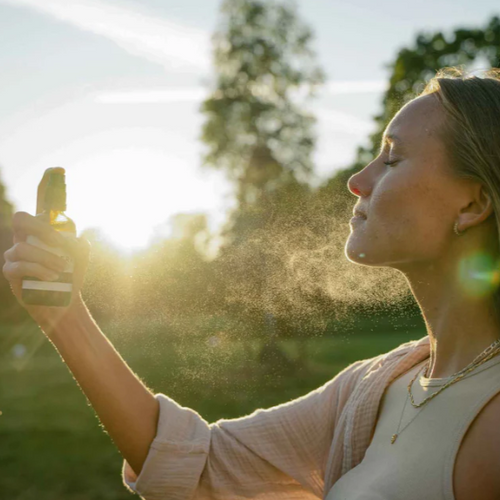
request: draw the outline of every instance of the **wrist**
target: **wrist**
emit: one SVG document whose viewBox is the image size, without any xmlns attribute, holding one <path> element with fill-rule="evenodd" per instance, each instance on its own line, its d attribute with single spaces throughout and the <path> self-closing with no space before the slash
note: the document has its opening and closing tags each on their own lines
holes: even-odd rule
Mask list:
<svg viewBox="0 0 500 500">
<path fill-rule="evenodd" d="M 67 308 L 37 306 L 32 308 L 29 313 L 38 324 L 47 337 L 51 338 L 61 335 L 66 335 L 70 332 L 75 330 L 84 323 L 85 319 L 90 317 L 90 313 L 87 308 L 80 294 L 79 294 Z"/>
</svg>

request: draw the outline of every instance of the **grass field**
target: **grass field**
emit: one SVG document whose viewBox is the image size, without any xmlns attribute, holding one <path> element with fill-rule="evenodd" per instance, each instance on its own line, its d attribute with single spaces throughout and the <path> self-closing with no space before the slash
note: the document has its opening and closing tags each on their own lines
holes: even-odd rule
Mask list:
<svg viewBox="0 0 500 500">
<path fill-rule="evenodd" d="M 0 497 L 11 500 L 114 500 L 135 498 L 123 486 L 120 475 L 122 459 L 56 351 L 34 324 L 1 329 L 0 388 L 0 440 Z M 233 418 L 248 414 L 260 407 L 267 408 L 301 396 L 323 384 L 352 362 L 386 352 L 406 341 L 420 338 L 426 333 L 422 329 L 395 331 L 363 331 L 345 336 L 315 338 L 307 341 L 306 363 L 295 362 L 289 371 L 268 372 L 256 359 L 262 342 L 254 340 L 232 340 L 223 334 L 195 340 L 170 336 L 159 327 L 125 328 L 115 323 L 102 328 L 130 366 L 153 391 L 165 393 L 182 405 L 195 409 L 209 422 L 222 418 Z M 299 343 L 292 339 L 278 343 L 291 360 L 299 360 Z"/>
</svg>

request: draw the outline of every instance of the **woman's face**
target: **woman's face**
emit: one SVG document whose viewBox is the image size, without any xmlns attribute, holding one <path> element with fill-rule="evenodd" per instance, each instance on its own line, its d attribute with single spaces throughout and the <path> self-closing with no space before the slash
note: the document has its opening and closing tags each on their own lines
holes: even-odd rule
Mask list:
<svg viewBox="0 0 500 500">
<path fill-rule="evenodd" d="M 368 265 L 393 267 L 402 270 L 408 270 L 419 266 L 432 264 L 447 254 L 446 249 L 454 235 L 453 228 L 461 206 L 460 193 L 466 193 L 457 188 L 461 180 L 451 175 L 444 146 L 436 132 L 441 125 L 445 113 L 435 95 L 430 94 L 416 99 L 408 103 L 400 110 L 387 127 L 379 156 L 348 180 L 348 188 L 360 198 L 356 207 L 367 215 L 366 220 L 353 221 L 350 234 L 345 246 L 345 255 L 350 261 Z M 396 162 L 390 166 L 383 162 Z"/>
</svg>

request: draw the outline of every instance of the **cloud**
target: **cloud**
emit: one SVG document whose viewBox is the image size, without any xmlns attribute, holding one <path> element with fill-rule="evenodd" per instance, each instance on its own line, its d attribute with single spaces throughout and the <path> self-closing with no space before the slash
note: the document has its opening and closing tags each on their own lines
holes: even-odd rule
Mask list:
<svg viewBox="0 0 500 500">
<path fill-rule="evenodd" d="M 327 82 L 324 86 L 324 91 L 334 95 L 345 94 L 376 93 L 380 93 L 386 91 L 389 85 L 389 81 L 379 80 L 375 80 L 373 81 L 333 81 Z"/>
<path fill-rule="evenodd" d="M 209 90 L 202 87 L 192 87 L 183 88 L 159 88 L 128 90 L 104 91 L 93 94 L 92 98 L 95 102 L 107 104 L 137 104 L 160 103 L 200 102 L 209 95 Z M 363 119 L 349 113 L 342 112 L 330 107 L 314 105 L 312 109 L 319 122 L 319 126 L 330 131 L 341 131 L 345 133 L 366 135 L 373 132 L 375 125 L 373 120 Z M 384 88 L 380 82 L 357 82 L 347 81 L 345 82 L 330 82 L 325 85 L 325 89 L 328 94 L 353 94 L 367 92 L 382 92 Z"/>
<path fill-rule="evenodd" d="M 192 102 L 202 101 L 208 95 L 208 91 L 201 87 L 190 87 L 186 88 L 174 88 L 152 89 L 124 90 L 101 92 L 94 94 L 93 98 L 95 102 L 110 104 L 124 104 L 161 103 Z"/>
<path fill-rule="evenodd" d="M 198 72 L 206 72 L 209 68 L 211 60 L 210 51 L 210 34 L 203 30 L 183 25 L 179 23 L 157 18 L 132 9 L 119 6 L 100 0 L 0 0 L 0 3 L 33 9 L 58 20 L 107 38 L 131 54 L 141 57 L 170 69 L 194 70 Z"/>
<path fill-rule="evenodd" d="M 96 102 L 106 104 L 137 104 L 160 103 L 200 102 L 209 95 L 209 89 L 194 86 L 185 88 L 159 88 L 109 91 L 97 92 L 90 97 Z M 349 113 L 342 112 L 330 107 L 320 106 L 316 103 L 312 110 L 317 119 L 321 128 L 329 131 L 339 131 L 350 134 L 365 135 L 373 132 L 375 125 L 373 120 L 363 119 Z M 381 85 L 376 86 L 374 81 L 371 86 L 365 85 L 366 82 L 332 82 L 325 85 L 328 94 L 353 94 L 367 92 L 370 87 L 374 93 L 377 87 L 377 92 L 382 92 Z"/>
<path fill-rule="evenodd" d="M 209 90 L 200 86 L 201 87 L 175 88 L 159 88 L 107 91 L 94 94 L 94 101 L 102 103 L 167 103 L 183 101 L 201 101 L 208 96 Z M 386 90 L 388 82 L 382 81 L 330 81 L 323 86 L 322 90 L 323 94 L 336 95 L 370 93 L 380 93 Z"/>
<path fill-rule="evenodd" d="M 328 108 L 323 108 L 321 109 L 315 109 L 314 113 L 318 120 L 320 127 L 328 129 L 328 131 L 337 131 L 357 135 L 364 135 L 372 133 L 376 127 L 376 125 L 374 121 L 359 118 L 351 114 Z"/>
</svg>

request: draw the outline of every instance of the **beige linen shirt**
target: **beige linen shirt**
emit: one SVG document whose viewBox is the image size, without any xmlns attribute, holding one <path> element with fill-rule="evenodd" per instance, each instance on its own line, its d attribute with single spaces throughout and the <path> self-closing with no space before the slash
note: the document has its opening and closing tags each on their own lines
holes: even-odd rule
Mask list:
<svg viewBox="0 0 500 500">
<path fill-rule="evenodd" d="M 326 497 L 333 484 L 343 475 L 361 462 L 370 443 L 376 423 L 379 404 L 386 388 L 398 377 L 429 356 L 429 336 L 405 343 L 387 353 L 352 363 L 323 386 L 299 398 L 268 409 L 259 409 L 247 416 L 234 419 L 222 419 L 209 425 L 196 411 L 181 406 L 164 394 L 156 394 L 160 407 L 157 431 L 140 474 L 137 477 L 127 462 L 123 463 L 122 476 L 125 485 L 146 500 L 247 500 L 309 500 Z"/>
</svg>

